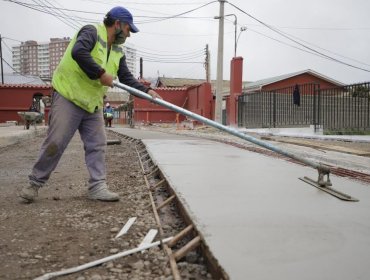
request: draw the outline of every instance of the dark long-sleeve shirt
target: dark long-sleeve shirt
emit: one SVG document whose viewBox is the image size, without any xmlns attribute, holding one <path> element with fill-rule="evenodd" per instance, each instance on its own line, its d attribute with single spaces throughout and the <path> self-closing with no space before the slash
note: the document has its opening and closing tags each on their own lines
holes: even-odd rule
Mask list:
<svg viewBox="0 0 370 280">
<path fill-rule="evenodd" d="M 72 56 L 79 66 L 86 74 L 90 79 L 94 80 L 99 78 L 101 74 L 103 69 L 92 59 L 91 53 L 97 41 L 97 30 L 95 26 L 91 25 L 85 25 L 79 32 L 77 36 L 76 42 L 72 50 Z M 149 88 L 139 82 L 132 74 L 128 69 L 125 55 L 120 60 L 119 64 L 119 68 L 117 74 L 120 82 L 129 86 L 148 93 Z"/>
</svg>

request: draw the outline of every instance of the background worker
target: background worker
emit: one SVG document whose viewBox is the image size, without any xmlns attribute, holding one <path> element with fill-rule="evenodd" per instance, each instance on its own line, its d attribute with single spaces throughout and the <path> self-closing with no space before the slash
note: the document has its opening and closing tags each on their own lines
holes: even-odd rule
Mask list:
<svg viewBox="0 0 370 280">
<path fill-rule="evenodd" d="M 106 103 L 103 113 L 105 122 L 105 126 L 108 127 L 106 126 L 112 127 L 112 122 L 114 110 L 113 109 L 110 105 L 110 103 Z"/>
<path fill-rule="evenodd" d="M 119 201 L 119 195 L 108 190 L 106 180 L 105 152 L 106 148 L 106 137 L 102 110 L 103 106 L 103 99 L 108 87 L 113 86 L 113 80 L 118 76 L 120 82 L 137 89 L 146 92 L 155 98 L 161 98 L 156 92 L 138 82 L 133 76 L 128 69 L 124 55 L 120 46 L 130 36 L 130 32 L 135 33 L 139 31 L 133 22 L 133 18 L 130 12 L 122 7 L 115 7 L 108 12 L 104 19 L 104 24 L 88 25 L 81 28 L 71 41 L 60 63 L 54 73 L 52 83 L 54 89 L 50 114 L 50 122 L 46 138 L 42 145 L 39 156 L 29 176 L 29 184 L 22 189 L 19 196 L 27 202 L 32 202 L 38 194 L 38 190 L 45 184 L 56 167 L 64 151 L 74 134 L 78 130 L 84 145 L 86 166 L 89 172 L 88 199 L 106 201 Z"/>
</svg>

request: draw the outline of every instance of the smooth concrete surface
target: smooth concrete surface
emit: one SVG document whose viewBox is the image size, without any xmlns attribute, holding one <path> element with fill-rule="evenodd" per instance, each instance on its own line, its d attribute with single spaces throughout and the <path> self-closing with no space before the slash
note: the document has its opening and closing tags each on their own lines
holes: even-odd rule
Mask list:
<svg viewBox="0 0 370 280">
<path fill-rule="evenodd" d="M 324 279 L 369 279 L 370 271 L 370 186 L 347 179 L 331 176 L 334 187 L 359 199 L 361 202 L 345 202 L 316 189 L 297 178 L 305 175 L 315 179 L 318 174 L 315 170 L 277 159 L 239 149 L 231 146 L 211 141 L 195 139 L 174 139 L 172 135 L 163 134 L 158 135 L 145 131 L 131 131 L 131 135 L 140 134 L 152 158 L 162 171 L 171 185 L 176 191 L 211 250 L 231 279 Z"/>
<path fill-rule="evenodd" d="M 370 186 L 331 175 L 335 188 L 360 199 L 360 202 L 345 202 L 320 191 L 298 179 L 301 175 L 316 178 L 317 174 L 315 170 L 270 157 L 238 149 L 224 144 L 203 140 L 168 140 L 151 138 L 143 140 L 150 154 L 180 197 L 214 255 L 232 279 L 368 279 L 370 274 Z"/>
<path fill-rule="evenodd" d="M 269 143 L 270 144 L 307 159 L 325 164 L 368 174 L 370 174 L 370 157 L 356 155 L 334 151 L 325 150 L 309 147 L 299 146 L 292 144 L 276 142 Z M 156 139 L 162 138 L 163 139 L 191 139 L 199 139 L 196 135 L 192 136 L 188 134 L 176 135 L 173 132 L 169 133 L 154 131 L 146 129 L 113 128 L 115 131 L 124 133 L 135 138 Z M 232 135 L 228 135 L 229 138 L 223 137 L 218 139 L 226 141 L 235 141 L 236 143 L 247 144 L 257 147 L 257 146 L 247 141 Z"/>
<path fill-rule="evenodd" d="M 316 171 L 284 161 L 245 151 L 223 144 L 202 140 L 162 140 L 148 139 L 143 141 L 152 157 L 181 198 L 204 236 L 214 255 L 232 279 L 369 279 L 370 271 L 370 186 L 333 176 L 332 180 L 335 187 L 361 200 L 357 203 L 341 201 L 299 180 L 300 176 L 317 177 Z"/>
</svg>

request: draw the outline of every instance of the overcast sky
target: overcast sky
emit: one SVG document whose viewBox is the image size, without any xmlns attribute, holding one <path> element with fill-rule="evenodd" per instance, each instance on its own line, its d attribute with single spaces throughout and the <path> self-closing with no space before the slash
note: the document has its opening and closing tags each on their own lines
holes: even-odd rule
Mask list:
<svg viewBox="0 0 370 280">
<path fill-rule="evenodd" d="M 237 55 L 244 57 L 244 67 L 243 80 L 253 81 L 303 70 L 310 69 L 344 83 L 352 83 L 370 81 L 370 0 L 313 0 L 309 1 L 289 0 L 230 0 L 225 6 L 225 14 L 236 14 L 238 22 L 238 36 Z M 144 77 L 172 77 L 205 78 L 204 61 L 204 50 L 207 43 L 211 53 L 211 78 L 216 78 L 217 58 L 218 21 L 212 17 L 219 15 L 219 2 L 215 2 L 180 17 L 165 20 L 152 17 L 167 17 L 198 8 L 210 2 L 206 0 L 134 0 L 122 1 L 98 0 L 13 0 L 19 3 L 27 3 L 33 5 L 54 6 L 75 11 L 63 10 L 64 16 L 69 18 L 63 22 L 51 14 L 61 11 L 31 6 L 36 9 L 43 9 L 44 13 L 8 1 L 0 0 L 0 35 L 4 37 L 3 54 L 6 61 L 11 63 L 11 54 L 8 48 L 20 43 L 7 38 L 21 41 L 32 40 L 46 42 L 52 37 L 72 37 L 79 27 L 91 21 L 101 21 L 105 13 L 111 8 L 118 5 L 124 6 L 130 10 L 141 32 L 133 35 L 126 41 L 137 48 L 139 57 L 144 56 Z M 224 79 L 230 79 L 230 62 L 234 53 L 234 16 L 228 16 L 225 21 L 224 66 Z M 282 33 L 300 42 L 301 46 L 274 32 L 235 8 L 230 3 L 261 21 L 277 29 Z M 308 53 L 315 50 L 331 58 L 330 60 Z M 331 60 L 337 60 L 368 71 L 360 70 Z M 246 26 L 247 30 L 240 33 L 241 26 Z M 4 64 L 5 72 L 12 71 Z"/>
</svg>

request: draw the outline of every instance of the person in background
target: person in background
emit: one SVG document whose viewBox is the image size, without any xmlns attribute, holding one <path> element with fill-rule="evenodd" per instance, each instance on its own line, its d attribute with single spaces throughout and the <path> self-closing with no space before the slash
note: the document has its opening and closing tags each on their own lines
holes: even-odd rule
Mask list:
<svg viewBox="0 0 370 280">
<path fill-rule="evenodd" d="M 43 187 L 56 167 L 65 149 L 77 130 L 79 131 L 84 147 L 86 164 L 89 174 L 88 191 L 87 195 L 89 199 L 104 201 L 119 201 L 119 195 L 109 190 L 106 181 L 105 153 L 106 149 L 106 138 L 103 115 L 103 98 L 108 88 L 113 86 L 113 81 L 117 76 L 120 82 L 149 94 L 154 98 L 161 98 L 156 92 L 140 83 L 135 79 L 128 69 L 121 46 L 131 34 L 139 31 L 133 22 L 133 15 L 123 7 L 114 7 L 105 16 L 104 23 L 84 26 L 77 33 L 71 41 L 60 63 L 54 73 L 52 83 L 54 90 L 52 97 L 52 105 L 50 113 L 50 123 L 46 137 L 42 145 L 39 156 L 29 176 L 29 183 L 21 189 L 19 196 L 26 202 L 31 203 L 37 197 L 39 189 Z"/>
<path fill-rule="evenodd" d="M 112 127 L 112 122 L 114 110 L 113 109 L 110 105 L 110 103 L 106 103 L 106 105 L 103 112 L 104 114 L 105 126 L 108 127 L 106 126 Z"/>
</svg>

